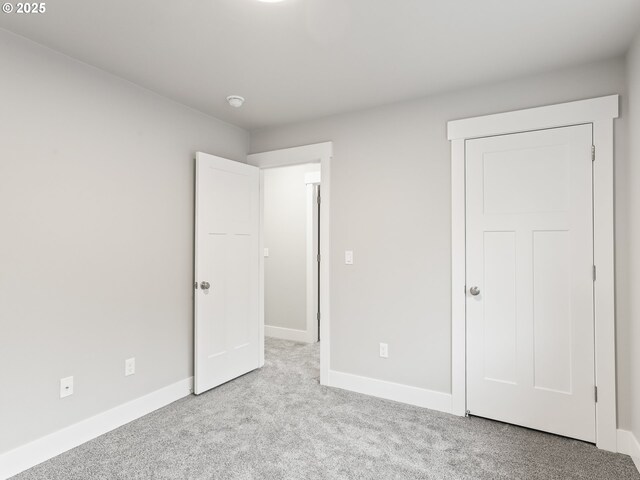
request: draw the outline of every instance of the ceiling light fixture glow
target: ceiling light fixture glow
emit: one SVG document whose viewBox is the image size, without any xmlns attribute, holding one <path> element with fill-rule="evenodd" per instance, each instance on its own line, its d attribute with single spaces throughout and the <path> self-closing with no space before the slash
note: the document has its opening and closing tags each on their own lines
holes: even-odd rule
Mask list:
<svg viewBox="0 0 640 480">
<path fill-rule="evenodd" d="M 284 1 L 282 0 L 257 0 L 264 3 L 278 3 Z"/>
</svg>

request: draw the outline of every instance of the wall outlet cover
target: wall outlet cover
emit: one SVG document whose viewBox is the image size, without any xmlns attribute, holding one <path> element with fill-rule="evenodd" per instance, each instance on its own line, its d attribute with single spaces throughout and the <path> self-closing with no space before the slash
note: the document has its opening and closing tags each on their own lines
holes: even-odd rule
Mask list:
<svg viewBox="0 0 640 480">
<path fill-rule="evenodd" d="M 388 358 L 388 344 L 384 343 L 380 343 L 380 357 L 384 358 Z"/>
<path fill-rule="evenodd" d="M 135 374 L 135 357 L 131 357 L 133 358 L 126 359 L 125 362 L 125 376 L 129 376 Z"/>
<path fill-rule="evenodd" d="M 73 376 L 60 379 L 60 398 L 64 398 L 73 394 L 74 390 L 74 380 Z"/>
</svg>

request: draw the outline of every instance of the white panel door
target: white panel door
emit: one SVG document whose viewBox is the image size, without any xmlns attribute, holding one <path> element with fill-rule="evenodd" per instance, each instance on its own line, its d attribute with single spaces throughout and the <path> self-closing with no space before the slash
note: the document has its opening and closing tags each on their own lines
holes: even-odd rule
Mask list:
<svg viewBox="0 0 640 480">
<path fill-rule="evenodd" d="M 259 279 L 259 169 L 245 164 L 198 152 L 196 156 L 195 307 L 195 360 L 194 393 L 199 394 L 259 367 L 260 353 Z"/>
<path fill-rule="evenodd" d="M 593 442 L 595 438 L 593 270 L 591 124 L 470 140 L 466 142 L 467 234 L 467 404 L 471 414 Z"/>
</svg>

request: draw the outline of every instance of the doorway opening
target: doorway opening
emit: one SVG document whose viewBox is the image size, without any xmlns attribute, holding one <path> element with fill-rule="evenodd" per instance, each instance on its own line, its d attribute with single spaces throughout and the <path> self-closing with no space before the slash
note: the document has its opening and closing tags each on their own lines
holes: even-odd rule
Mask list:
<svg viewBox="0 0 640 480">
<path fill-rule="evenodd" d="M 262 173 L 263 203 L 264 313 L 265 335 L 269 337 L 313 344 L 319 340 L 320 310 L 320 217 L 319 212 L 321 201 L 320 193 L 321 177 L 319 162 L 263 169 Z"/>
<path fill-rule="evenodd" d="M 316 345 L 320 355 L 320 383 L 324 385 L 328 383 L 330 358 L 330 261 L 330 166 L 333 148 L 332 141 L 248 155 L 248 164 L 260 168 L 261 240 L 260 270 L 261 280 L 260 287 L 262 359 L 261 366 L 265 364 L 264 351 L 264 337 L 286 334 L 296 336 L 284 338 Z M 297 299 L 304 298 L 305 310 L 302 315 L 304 323 L 297 319 L 297 330 L 293 324 L 270 325 L 283 320 L 273 316 L 271 308 L 273 305 L 267 297 L 271 295 L 273 289 L 278 290 L 278 274 L 272 275 L 271 268 L 276 262 L 276 251 L 268 244 L 269 214 L 265 209 L 269 195 L 269 179 L 279 167 L 284 171 L 284 167 L 297 167 L 305 173 L 301 181 L 304 192 L 306 211 L 304 218 L 305 231 L 304 240 L 305 278 L 302 282 L 304 294 L 297 293 Z M 278 254 L 278 261 L 280 254 L 286 260 L 286 250 Z M 286 267 L 292 269 L 293 262 L 285 263 Z"/>
</svg>

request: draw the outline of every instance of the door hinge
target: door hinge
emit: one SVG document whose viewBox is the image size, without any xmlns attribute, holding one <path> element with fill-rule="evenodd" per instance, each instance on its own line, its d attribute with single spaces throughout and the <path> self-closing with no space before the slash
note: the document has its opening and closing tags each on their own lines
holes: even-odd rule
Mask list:
<svg viewBox="0 0 640 480">
<path fill-rule="evenodd" d="M 317 204 L 320 205 L 321 203 L 321 198 L 320 194 L 318 194 L 317 199 Z"/>
<path fill-rule="evenodd" d="M 198 289 L 198 283 L 196 282 L 194 282 L 194 289 Z"/>
<path fill-rule="evenodd" d="M 320 312 L 317 312 L 317 320 L 320 321 L 321 317 L 321 316 Z"/>
<path fill-rule="evenodd" d="M 320 263 L 321 261 L 321 255 L 319 254 L 317 254 L 317 262 Z"/>
<path fill-rule="evenodd" d="M 596 272 L 596 267 L 594 264 L 593 269 L 593 281 L 596 281 L 597 271 Z"/>
<path fill-rule="evenodd" d="M 592 155 L 592 162 L 596 161 L 595 160 L 596 153 L 595 152 L 595 145 L 592 145 L 591 153 Z"/>
<path fill-rule="evenodd" d="M 595 401 L 597 404 L 598 400 L 598 387 L 596 386 L 594 386 L 594 395 Z"/>
</svg>

